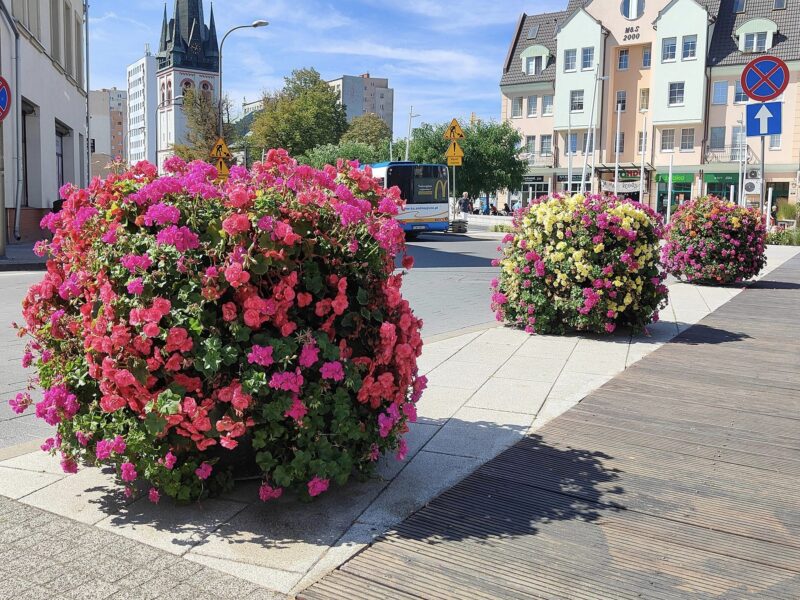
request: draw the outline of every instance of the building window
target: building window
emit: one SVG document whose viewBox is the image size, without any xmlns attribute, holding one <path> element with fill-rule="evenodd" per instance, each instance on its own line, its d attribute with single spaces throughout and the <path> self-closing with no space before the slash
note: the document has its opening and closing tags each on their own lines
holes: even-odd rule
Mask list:
<svg viewBox="0 0 800 600">
<path fill-rule="evenodd" d="M 76 79 L 80 87 L 84 87 L 84 75 L 83 30 L 80 16 L 75 12 L 74 24 L 75 22 L 75 41 L 76 63 Z"/>
<path fill-rule="evenodd" d="M 74 55 L 72 35 L 72 13 L 68 4 L 64 2 L 64 9 L 63 16 L 64 22 L 63 26 L 64 34 L 64 67 L 68 75 L 74 75 Z"/>
<path fill-rule="evenodd" d="M 572 90 L 570 93 L 570 108 L 571 112 L 582 112 L 584 109 L 584 90 Z"/>
<path fill-rule="evenodd" d="M 639 154 L 640 154 L 646 151 L 646 133 L 642 131 L 638 131 L 638 137 L 637 150 Z"/>
<path fill-rule="evenodd" d="M 629 49 L 620 49 L 618 55 L 618 70 L 627 70 L 629 63 Z"/>
<path fill-rule="evenodd" d="M 781 134 L 770 135 L 769 146 L 770 150 L 781 150 Z"/>
<path fill-rule="evenodd" d="M 617 139 L 617 145 L 616 152 L 620 154 L 624 152 L 624 145 L 625 139 L 624 132 L 619 132 L 619 135 Z"/>
<path fill-rule="evenodd" d="M 677 38 L 673 37 L 668 38 L 664 38 L 662 44 L 662 62 L 675 61 L 676 57 L 676 48 Z"/>
<path fill-rule="evenodd" d="M 567 72 L 576 71 L 577 50 L 575 49 L 564 50 L 564 71 Z"/>
<path fill-rule="evenodd" d="M 60 33 L 61 29 L 60 6 L 60 0 L 50 0 L 50 6 L 51 50 L 50 48 L 52 58 L 61 64 L 61 44 Z"/>
<path fill-rule="evenodd" d="M 681 138 L 680 147 L 681 151 L 690 151 L 694 149 L 694 144 L 695 132 L 694 128 L 683 128 L 681 131 Z"/>
<path fill-rule="evenodd" d="M 716 81 L 713 83 L 712 104 L 719 105 L 723 105 L 727 104 L 728 88 L 728 81 Z"/>
<path fill-rule="evenodd" d="M 582 48 L 582 70 L 591 70 L 594 66 L 594 47 Z"/>
<path fill-rule="evenodd" d="M 535 154 L 536 148 L 536 136 L 526 136 L 526 152 L 530 154 Z"/>
<path fill-rule="evenodd" d="M 629 20 L 636 20 L 644 13 L 644 0 L 623 0 L 621 6 L 621 12 L 624 17 Z"/>
<path fill-rule="evenodd" d="M 57 181 L 59 190 L 65 183 L 64 168 L 64 135 L 57 131 L 56 134 L 56 161 Z"/>
<path fill-rule="evenodd" d="M 683 37 L 682 42 L 682 60 L 690 60 L 696 58 L 697 46 L 697 35 L 689 35 Z"/>
<path fill-rule="evenodd" d="M 718 150 L 724 148 L 725 143 L 725 139 L 726 127 L 710 127 L 710 139 L 709 143 L 710 149 Z"/>
<path fill-rule="evenodd" d="M 675 82 L 669 84 L 668 102 L 669 106 L 681 106 L 684 104 L 685 96 L 685 82 Z"/>
<path fill-rule="evenodd" d="M 648 70 L 651 66 L 652 56 L 652 45 L 648 45 L 643 48 L 642 55 L 642 67 Z"/>
<path fill-rule="evenodd" d="M 642 110 L 649 110 L 649 88 L 640 88 L 639 109 Z"/>
<path fill-rule="evenodd" d="M 787 4 L 786 0 L 774 0 L 773 10 L 781 10 L 786 8 Z"/>
<path fill-rule="evenodd" d="M 538 96 L 534 95 L 528 97 L 528 106 L 527 117 L 537 117 L 538 100 Z"/>
<path fill-rule="evenodd" d="M 584 132 L 582 140 L 582 147 L 584 151 L 593 152 L 594 149 L 593 144 L 593 132 Z"/>
<path fill-rule="evenodd" d="M 546 135 L 542 135 L 540 139 L 540 152 L 541 156 L 552 156 L 552 135 L 548 134 Z"/>
<path fill-rule="evenodd" d="M 766 49 L 767 32 L 760 32 L 758 33 L 754 33 L 746 34 L 745 39 L 745 52 L 764 52 Z"/>
<path fill-rule="evenodd" d="M 543 56 L 536 56 L 534 57 L 526 57 L 526 63 L 525 70 L 528 75 L 540 75 L 542 71 Z"/>
<path fill-rule="evenodd" d="M 673 152 L 675 143 L 675 129 L 665 129 L 661 131 L 661 152 Z"/>
<path fill-rule="evenodd" d="M 568 137 L 569 137 L 568 143 L 565 149 L 565 155 L 568 155 L 569 153 L 573 154 L 573 155 L 577 153 L 577 149 L 578 133 L 570 133 Z"/>
<path fill-rule="evenodd" d="M 749 100 L 741 85 L 741 81 L 737 79 L 735 82 L 735 92 L 734 103 L 745 103 Z"/>
<path fill-rule="evenodd" d="M 544 95 L 542 98 L 542 116 L 552 116 L 553 112 L 553 95 Z"/>
<path fill-rule="evenodd" d="M 512 112 L 511 114 L 512 118 L 518 118 L 522 117 L 523 111 L 523 97 L 516 97 L 512 99 Z"/>
<path fill-rule="evenodd" d="M 745 0 L 734 0 L 734 12 L 736 13 L 740 13 L 745 11 L 745 4 L 746 4 Z"/>
<path fill-rule="evenodd" d="M 626 91 L 616 91 L 616 106 L 619 111 L 625 112 L 627 107 L 627 96 Z"/>
</svg>

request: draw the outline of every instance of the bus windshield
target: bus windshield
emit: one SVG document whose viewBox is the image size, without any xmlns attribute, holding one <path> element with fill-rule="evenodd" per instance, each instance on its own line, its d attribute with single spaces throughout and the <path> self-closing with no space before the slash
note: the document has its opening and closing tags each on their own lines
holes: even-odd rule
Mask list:
<svg viewBox="0 0 800 600">
<path fill-rule="evenodd" d="M 395 165 L 390 167 L 387 172 L 387 188 L 397 186 L 401 192 L 401 196 L 408 205 L 421 204 L 439 204 L 448 202 L 448 176 L 446 167 L 439 165 Z"/>
</svg>

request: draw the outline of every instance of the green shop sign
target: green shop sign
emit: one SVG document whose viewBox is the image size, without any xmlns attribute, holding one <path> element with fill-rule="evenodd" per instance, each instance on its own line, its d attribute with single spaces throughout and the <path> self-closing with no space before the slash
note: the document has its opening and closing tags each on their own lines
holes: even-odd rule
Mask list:
<svg viewBox="0 0 800 600">
<path fill-rule="evenodd" d="M 673 173 L 672 178 L 673 183 L 687 183 L 691 184 L 694 180 L 694 174 L 690 173 Z M 656 175 L 656 182 L 661 183 L 668 183 L 669 177 L 668 173 L 660 173 Z"/>
<path fill-rule="evenodd" d="M 729 185 L 734 184 L 738 184 L 739 179 L 739 175 L 736 173 L 704 173 L 704 180 L 706 183 L 727 184 Z"/>
</svg>

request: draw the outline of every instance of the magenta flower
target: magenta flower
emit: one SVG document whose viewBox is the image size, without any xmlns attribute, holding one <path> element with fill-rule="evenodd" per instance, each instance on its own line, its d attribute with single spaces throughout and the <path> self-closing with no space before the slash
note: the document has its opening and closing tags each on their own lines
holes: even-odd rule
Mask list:
<svg viewBox="0 0 800 600">
<path fill-rule="evenodd" d="M 329 479 L 322 479 L 316 476 L 311 480 L 307 484 L 309 495 L 315 497 L 323 493 L 328 490 L 329 486 Z"/>
<path fill-rule="evenodd" d="M 164 465 L 167 470 L 172 470 L 175 465 L 177 461 L 177 457 L 170 451 L 168 451 L 164 458 Z"/>
<path fill-rule="evenodd" d="M 249 364 L 257 364 L 261 366 L 268 367 L 274 364 L 273 354 L 274 350 L 271 346 L 264 346 L 254 345 L 247 357 Z"/>
<path fill-rule="evenodd" d="M 126 462 L 121 465 L 121 477 L 123 481 L 128 482 L 132 482 L 136 480 L 138 476 L 135 466 L 131 462 Z"/>
<path fill-rule="evenodd" d="M 196 476 L 201 480 L 205 480 L 209 478 L 212 473 L 212 466 L 204 461 L 195 471 Z"/>
<path fill-rule="evenodd" d="M 318 361 L 319 355 L 319 348 L 317 348 L 316 344 L 312 342 L 313 343 L 308 343 L 303 346 L 299 359 L 299 363 L 301 367 L 308 368 L 314 365 Z"/>
<path fill-rule="evenodd" d="M 345 376 L 342 365 L 338 360 L 337 361 L 324 363 L 321 369 L 321 374 L 323 378 L 339 382 L 343 380 Z"/>
<path fill-rule="evenodd" d="M 158 490 L 154 487 L 151 487 L 148 494 L 148 497 L 151 503 L 158 504 L 160 500 L 160 494 Z"/>
<path fill-rule="evenodd" d="M 180 218 L 180 211 L 177 207 L 161 203 L 150 205 L 147 210 L 144 216 L 144 223 L 148 226 L 174 224 L 178 222 Z"/>
<path fill-rule="evenodd" d="M 288 417 L 293 418 L 296 422 L 301 423 L 304 416 L 307 414 L 308 410 L 304 403 L 300 399 L 300 398 L 296 396 L 293 398 L 293 402 L 290 408 L 286 412 L 285 410 L 284 416 Z"/>
<path fill-rule="evenodd" d="M 130 294 L 137 295 L 141 295 L 144 291 L 144 285 L 141 277 L 130 281 L 127 285 L 127 289 Z"/>
<path fill-rule="evenodd" d="M 283 490 L 281 487 L 273 487 L 266 483 L 265 483 L 260 486 L 259 491 L 259 497 L 262 502 L 267 502 L 267 501 L 279 498 L 282 496 Z"/>
</svg>

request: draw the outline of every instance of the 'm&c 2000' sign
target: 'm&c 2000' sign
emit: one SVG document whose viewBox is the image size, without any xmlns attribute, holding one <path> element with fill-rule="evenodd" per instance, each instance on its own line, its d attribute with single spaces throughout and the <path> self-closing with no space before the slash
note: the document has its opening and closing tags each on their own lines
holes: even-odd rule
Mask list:
<svg viewBox="0 0 800 600">
<path fill-rule="evenodd" d="M 625 30 L 623 37 L 623 41 L 632 41 L 640 39 L 639 26 L 627 26 Z"/>
</svg>

